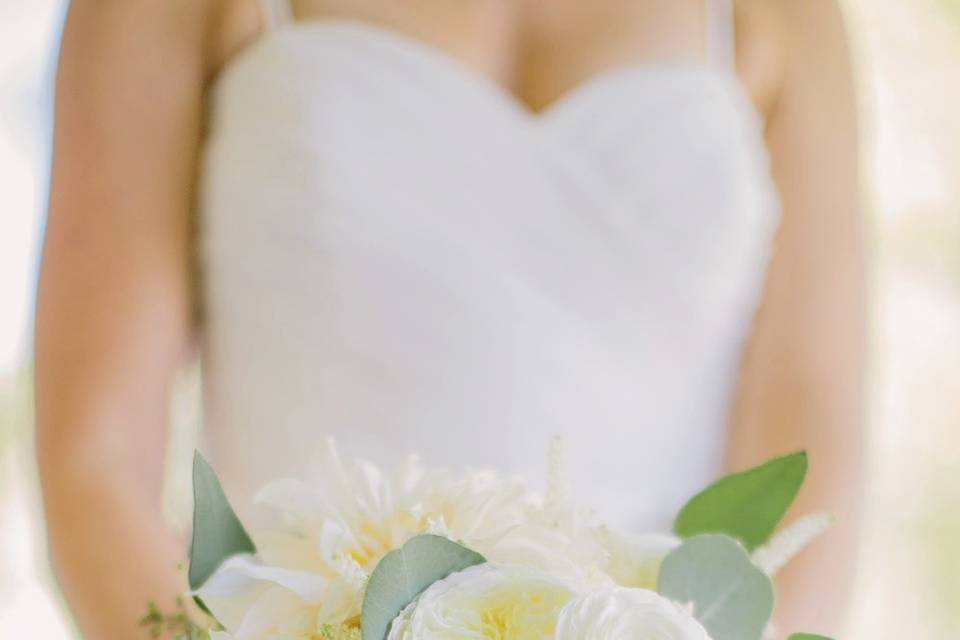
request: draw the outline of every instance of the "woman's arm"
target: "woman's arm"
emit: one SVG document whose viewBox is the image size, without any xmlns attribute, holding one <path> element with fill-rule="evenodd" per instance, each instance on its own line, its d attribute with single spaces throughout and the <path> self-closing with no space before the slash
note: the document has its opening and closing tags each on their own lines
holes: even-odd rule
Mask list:
<svg viewBox="0 0 960 640">
<path fill-rule="evenodd" d="M 866 338 L 864 252 L 859 193 L 857 129 L 850 62 L 842 19 L 835 0 L 783 0 L 775 3 L 784 38 L 782 84 L 770 114 L 768 134 L 773 169 L 783 202 L 783 217 L 768 275 L 767 285 L 746 355 L 734 414 L 730 466 L 740 469 L 793 450 L 806 449 L 810 454 L 809 480 L 792 514 L 828 510 L 839 518 L 834 529 L 802 555 L 778 580 L 781 598 L 777 623 L 784 629 L 836 633 L 844 613 L 854 565 L 862 469 L 863 380 Z"/>
<path fill-rule="evenodd" d="M 67 17 L 57 78 L 54 145 L 50 206 L 41 268 L 36 321 L 36 397 L 38 454 L 53 566 L 84 637 L 108 639 L 140 637 L 136 624 L 149 600 L 169 609 L 185 585 L 176 568 L 184 555 L 184 545 L 167 531 L 161 513 L 161 483 L 171 383 L 191 344 L 191 226 L 192 190 L 201 125 L 205 38 L 211 2 L 192 0 L 73 0 Z"/>
</svg>

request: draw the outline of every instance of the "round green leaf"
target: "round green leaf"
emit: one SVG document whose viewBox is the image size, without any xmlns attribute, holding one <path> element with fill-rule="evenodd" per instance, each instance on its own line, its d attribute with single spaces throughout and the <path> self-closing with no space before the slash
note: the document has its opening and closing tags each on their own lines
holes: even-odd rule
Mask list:
<svg viewBox="0 0 960 640">
<path fill-rule="evenodd" d="M 385 640 L 391 624 L 401 611 L 433 583 L 461 570 L 487 562 L 483 556 L 443 537 L 434 535 L 421 535 L 411 539 L 400 549 L 390 552 L 378 564 L 368 581 L 362 606 L 361 619 L 362 640 Z"/>
<path fill-rule="evenodd" d="M 832 640 L 825 636 L 817 635 L 815 634 L 801 633 L 789 635 L 789 640 Z"/>
<path fill-rule="evenodd" d="M 662 563 L 658 581 L 658 592 L 668 598 L 681 604 L 692 604 L 694 615 L 706 629 L 713 640 L 760 640 L 772 614 L 774 598 L 772 583 L 766 575 L 754 566 L 744 548 L 734 540 L 724 535 L 702 535 L 688 540 L 666 557 Z"/>
<path fill-rule="evenodd" d="M 674 524 L 674 533 L 683 538 L 709 533 L 725 534 L 739 540 L 751 551 L 767 542 L 795 498 L 804 480 L 808 465 L 806 453 L 800 452 L 776 459 L 755 468 L 728 476 L 715 483 L 691 499 L 681 511 Z"/>
</svg>

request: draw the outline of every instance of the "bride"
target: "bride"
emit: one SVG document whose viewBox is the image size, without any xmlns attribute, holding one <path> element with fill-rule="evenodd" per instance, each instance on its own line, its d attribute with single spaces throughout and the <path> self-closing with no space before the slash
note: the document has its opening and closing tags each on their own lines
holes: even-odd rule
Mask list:
<svg viewBox="0 0 960 640">
<path fill-rule="evenodd" d="M 402 452 L 418 451 L 429 465 L 490 466 L 536 478 L 551 435 L 567 437 L 577 495 L 618 527 L 660 529 L 687 497 L 719 473 L 803 447 L 812 453 L 811 483 L 796 508 L 841 513 L 841 524 L 782 578 L 783 625 L 836 630 L 851 572 L 859 476 L 865 308 L 853 98 L 845 39 L 836 0 L 634 0 L 482 0 L 175 0 L 143 2 L 73 1 L 67 18 L 58 76 L 52 189 L 38 300 L 36 361 L 38 448 L 53 562 L 79 626 L 90 638 L 128 638 L 146 602 L 170 603 L 182 587 L 177 569 L 185 545 L 165 528 L 159 503 L 170 383 L 195 344 L 203 354 L 207 447 L 231 498 L 246 515 L 256 486 L 280 474 L 308 474 L 320 439 L 332 434 L 346 451 L 389 466 Z"/>
</svg>

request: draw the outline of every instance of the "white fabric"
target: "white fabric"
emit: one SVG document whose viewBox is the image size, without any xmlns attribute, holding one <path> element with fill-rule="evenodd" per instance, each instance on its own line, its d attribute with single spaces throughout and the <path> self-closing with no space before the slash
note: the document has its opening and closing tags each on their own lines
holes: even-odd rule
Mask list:
<svg viewBox="0 0 960 640">
<path fill-rule="evenodd" d="M 266 32 L 280 27 L 292 19 L 292 8 L 289 0 L 258 0 Z"/>
<path fill-rule="evenodd" d="M 711 63 L 723 69 L 734 70 L 736 54 L 735 15 L 735 5 L 734 0 L 706 0 L 706 47 Z"/>
<path fill-rule="evenodd" d="M 552 434 L 567 436 L 574 493 L 616 524 L 642 528 L 666 526 L 677 507 L 722 468 L 728 408 L 742 346 L 756 304 L 778 215 L 762 139 L 762 123 L 734 76 L 710 66 L 631 66 L 588 81 L 539 116 L 531 115 L 508 93 L 442 53 L 409 37 L 354 21 L 311 20 L 274 30 L 240 56 L 220 77 L 214 89 L 212 118 L 201 183 L 201 263 L 205 298 L 205 391 L 210 451 L 229 494 L 248 518 L 253 491 L 275 476 L 306 475 L 322 437 L 334 435 L 347 455 L 361 455 L 388 467 L 408 451 L 419 451 L 428 465 L 491 466 L 541 479 Z"/>
</svg>

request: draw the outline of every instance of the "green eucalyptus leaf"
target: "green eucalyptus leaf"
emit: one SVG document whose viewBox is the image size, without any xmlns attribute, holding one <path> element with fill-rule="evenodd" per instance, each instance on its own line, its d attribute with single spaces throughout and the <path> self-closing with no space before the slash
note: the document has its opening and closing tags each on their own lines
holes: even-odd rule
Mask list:
<svg viewBox="0 0 960 640">
<path fill-rule="evenodd" d="M 752 563 L 745 549 L 733 539 L 723 535 L 710 534 L 691 538 L 667 556 L 662 563 L 658 580 L 658 593 L 680 604 L 692 604 L 695 617 L 706 629 L 712 640 L 760 640 L 772 614 L 774 600 L 773 587 L 769 578 Z"/>
<path fill-rule="evenodd" d="M 197 589 L 207 581 L 226 559 L 240 554 L 257 552 L 255 546 L 227 500 L 216 474 L 200 454 L 196 453 L 194 458 L 193 473 L 194 506 L 192 539 L 190 551 L 188 579 L 191 589 Z"/>
<path fill-rule="evenodd" d="M 710 532 L 724 534 L 740 540 L 750 552 L 768 541 L 799 492 L 807 471 L 807 457 L 805 452 L 799 452 L 776 459 L 755 468 L 728 476 L 715 483 L 691 499 L 681 511 L 674 524 L 674 532 L 683 539 Z"/>
<path fill-rule="evenodd" d="M 390 552 L 378 564 L 369 578 L 362 606 L 361 619 L 362 640 L 384 640 L 387 636 L 391 623 L 402 610 L 433 583 L 461 570 L 487 562 L 483 556 L 443 537 L 427 534 L 412 538 L 400 549 Z"/>
<path fill-rule="evenodd" d="M 796 633 L 789 636 L 789 640 L 831 640 L 831 638 L 824 636 L 814 634 L 802 633 Z"/>
</svg>

